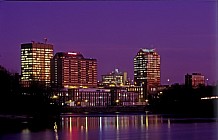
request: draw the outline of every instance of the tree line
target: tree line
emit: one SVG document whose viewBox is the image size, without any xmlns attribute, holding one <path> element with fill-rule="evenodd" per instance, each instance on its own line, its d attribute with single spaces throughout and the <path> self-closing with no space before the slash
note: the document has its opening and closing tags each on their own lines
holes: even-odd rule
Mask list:
<svg viewBox="0 0 218 140">
<path fill-rule="evenodd" d="M 14 73 L 10 72 L 2 66 L 0 64 L 0 113 L 19 114 L 23 114 L 38 115 L 42 114 L 43 115 L 50 113 L 55 112 L 54 107 L 50 105 L 50 103 L 51 89 L 41 84 L 36 81 L 31 83 L 29 87 L 22 87 L 19 80 L 19 74 Z"/>
<path fill-rule="evenodd" d="M 194 88 L 189 86 L 175 84 L 170 87 L 166 89 L 159 95 L 155 97 L 150 97 L 150 101 L 151 107 L 153 112 L 157 113 L 166 114 L 174 114 L 187 116 L 194 117 L 214 117 L 216 114 L 215 110 L 217 105 L 217 99 L 211 99 L 205 100 L 202 98 L 207 97 L 217 96 L 216 91 L 216 86 L 211 86 L 207 85 L 207 86 L 202 85 L 198 87 Z"/>
</svg>

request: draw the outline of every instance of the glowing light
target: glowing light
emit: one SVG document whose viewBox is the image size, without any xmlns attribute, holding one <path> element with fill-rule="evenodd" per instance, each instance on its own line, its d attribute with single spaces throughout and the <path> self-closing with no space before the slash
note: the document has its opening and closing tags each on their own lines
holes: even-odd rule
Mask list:
<svg viewBox="0 0 218 140">
<path fill-rule="evenodd" d="M 149 125 L 148 120 L 148 115 L 146 115 L 146 128 L 147 130 Z"/>
<path fill-rule="evenodd" d="M 116 124 L 116 127 L 118 131 L 119 129 L 119 119 L 117 114 L 116 119 L 117 126 Z"/>
<path fill-rule="evenodd" d="M 100 117 L 100 131 L 102 131 L 102 117 Z"/>
<path fill-rule="evenodd" d="M 59 97 L 55 95 L 51 98 L 53 99 L 57 99 Z"/>
<path fill-rule="evenodd" d="M 27 129 L 23 129 L 22 132 L 22 133 L 27 134 L 31 131 L 30 130 L 26 128 Z"/>
<path fill-rule="evenodd" d="M 154 52 L 156 50 L 154 49 L 142 49 L 143 52 Z"/>
<path fill-rule="evenodd" d="M 72 52 L 68 52 L 68 54 L 73 55 L 77 55 L 77 53 Z"/>
<path fill-rule="evenodd" d="M 70 132 L 72 132 L 72 118 L 70 116 Z"/>
<path fill-rule="evenodd" d="M 79 88 L 77 86 L 66 86 L 70 89 Z"/>
<path fill-rule="evenodd" d="M 170 128 L 170 119 L 168 117 L 168 128 Z"/>
<path fill-rule="evenodd" d="M 88 132 L 88 118 L 86 116 L 85 120 L 86 132 Z"/>
<path fill-rule="evenodd" d="M 57 125 L 55 121 L 54 126 L 54 131 L 57 132 Z"/>
<path fill-rule="evenodd" d="M 209 97 L 205 97 L 201 98 L 201 100 L 205 100 L 214 99 L 218 99 L 218 96 L 213 96 Z"/>
</svg>

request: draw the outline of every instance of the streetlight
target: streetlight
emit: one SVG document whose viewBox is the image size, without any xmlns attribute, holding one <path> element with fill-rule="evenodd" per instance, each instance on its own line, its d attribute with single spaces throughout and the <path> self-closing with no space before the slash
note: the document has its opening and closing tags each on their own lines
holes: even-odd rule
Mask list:
<svg viewBox="0 0 218 140">
<path fill-rule="evenodd" d="M 208 87 L 208 79 L 209 81 L 208 77 L 206 80 L 207 82 L 206 81 Z"/>
</svg>

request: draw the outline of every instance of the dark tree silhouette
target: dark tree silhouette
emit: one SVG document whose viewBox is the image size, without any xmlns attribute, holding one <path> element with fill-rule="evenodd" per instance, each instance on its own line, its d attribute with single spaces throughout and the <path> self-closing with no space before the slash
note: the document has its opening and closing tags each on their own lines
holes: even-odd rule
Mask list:
<svg viewBox="0 0 218 140">
<path fill-rule="evenodd" d="M 153 112 L 165 114 L 175 114 L 191 116 L 195 116 L 204 117 L 213 116 L 214 110 L 214 104 L 217 100 L 203 100 L 200 98 L 213 96 L 214 94 L 215 87 L 209 86 L 200 86 L 197 88 L 188 87 L 183 85 L 174 85 L 162 92 L 164 93 L 156 98 L 150 100 L 151 107 L 153 111 Z"/>
<path fill-rule="evenodd" d="M 1 84 L 0 92 L 1 96 L 0 101 L 0 113 L 26 114 L 36 115 L 42 114 L 42 115 L 46 114 L 47 115 L 53 111 L 54 109 L 50 104 L 50 100 L 51 92 L 50 88 L 43 85 L 43 84 L 36 81 L 32 82 L 30 86 L 28 88 L 24 87 L 21 87 L 20 83 L 19 82 L 19 76 L 20 75 L 11 73 L 4 68 L 4 67 L 0 66 L 0 86 Z"/>
</svg>

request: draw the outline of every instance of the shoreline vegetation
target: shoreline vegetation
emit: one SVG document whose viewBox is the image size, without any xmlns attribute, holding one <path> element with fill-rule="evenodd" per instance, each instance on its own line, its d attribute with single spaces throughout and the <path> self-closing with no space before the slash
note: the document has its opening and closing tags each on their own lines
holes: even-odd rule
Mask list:
<svg viewBox="0 0 218 140">
<path fill-rule="evenodd" d="M 62 106 L 61 113 L 68 113 L 89 114 L 95 114 L 104 113 L 102 114 L 115 113 L 113 114 L 118 113 L 146 113 L 144 112 L 148 111 L 148 107 L 146 106 L 104 106 L 88 107 L 90 106 L 86 107 L 76 107 L 64 106 L 63 108 Z"/>
</svg>

